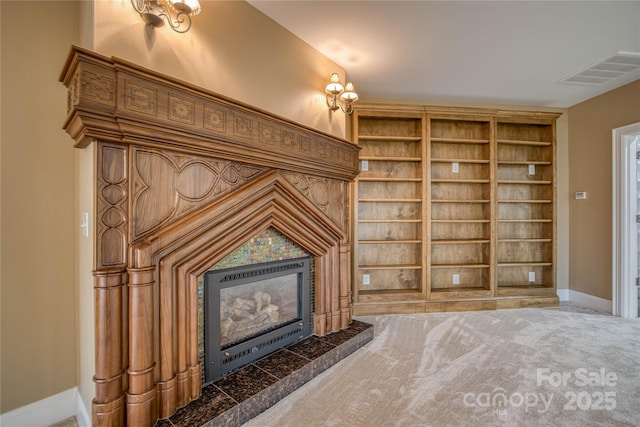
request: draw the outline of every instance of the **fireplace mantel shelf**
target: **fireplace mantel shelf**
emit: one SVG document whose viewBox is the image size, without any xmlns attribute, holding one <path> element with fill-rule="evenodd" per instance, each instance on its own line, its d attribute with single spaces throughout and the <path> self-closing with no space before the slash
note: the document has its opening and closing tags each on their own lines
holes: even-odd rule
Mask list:
<svg viewBox="0 0 640 427">
<path fill-rule="evenodd" d="M 144 146 L 166 148 L 187 153 L 202 154 L 250 164 L 308 173 L 350 181 L 359 174 L 358 159 L 358 147 L 350 142 L 288 120 L 171 77 L 156 72 L 115 57 L 109 58 L 80 47 L 74 47 L 68 59 L 60 79 L 68 88 L 68 115 L 64 128 L 81 148 L 96 139 Z"/>
</svg>

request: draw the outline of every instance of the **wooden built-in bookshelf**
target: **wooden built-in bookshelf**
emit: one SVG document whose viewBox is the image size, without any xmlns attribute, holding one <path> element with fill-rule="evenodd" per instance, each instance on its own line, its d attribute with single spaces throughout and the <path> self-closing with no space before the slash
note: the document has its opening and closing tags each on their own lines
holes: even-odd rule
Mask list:
<svg viewBox="0 0 640 427">
<path fill-rule="evenodd" d="M 497 219 L 497 295 L 529 295 L 537 291 L 555 288 L 555 131 L 554 123 L 522 123 L 501 118 L 497 122 L 497 202 L 498 206 Z"/>
<path fill-rule="evenodd" d="M 355 232 L 357 239 L 354 252 L 356 259 L 356 293 L 361 295 L 394 292 L 403 294 L 421 292 L 424 272 L 423 251 L 423 130 L 423 120 L 419 115 L 403 117 L 383 116 L 363 117 L 356 123 L 360 150 L 361 174 L 356 189 L 358 201 L 356 209 Z"/>
<path fill-rule="evenodd" d="M 478 309 L 557 304 L 555 277 L 555 125 L 558 114 L 472 109 L 359 105 L 352 115 L 353 141 L 359 145 L 361 173 L 354 186 L 353 230 L 354 234 L 354 314 Z"/>
</svg>

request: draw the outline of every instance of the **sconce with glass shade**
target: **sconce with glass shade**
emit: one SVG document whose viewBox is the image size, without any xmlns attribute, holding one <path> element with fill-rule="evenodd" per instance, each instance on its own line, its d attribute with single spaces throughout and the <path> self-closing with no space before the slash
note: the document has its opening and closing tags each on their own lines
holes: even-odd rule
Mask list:
<svg viewBox="0 0 640 427">
<path fill-rule="evenodd" d="M 346 114 L 350 114 L 353 110 L 352 103 L 358 100 L 358 96 L 355 90 L 353 83 L 350 82 L 343 86 L 339 79 L 338 73 L 331 73 L 330 80 L 325 89 L 326 93 L 326 102 L 331 112 L 340 109 Z"/>
<path fill-rule="evenodd" d="M 191 17 L 200 13 L 201 9 L 199 0 L 131 0 L 131 3 L 136 12 L 141 16 L 144 22 L 152 28 L 158 28 L 164 26 L 165 20 L 174 31 L 180 33 L 186 33 L 191 27 Z M 175 17 L 171 15 L 175 12 Z"/>
</svg>

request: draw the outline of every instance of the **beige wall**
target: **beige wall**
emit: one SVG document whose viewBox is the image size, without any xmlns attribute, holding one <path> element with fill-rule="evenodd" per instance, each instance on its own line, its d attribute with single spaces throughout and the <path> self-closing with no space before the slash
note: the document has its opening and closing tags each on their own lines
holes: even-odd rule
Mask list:
<svg viewBox="0 0 640 427">
<path fill-rule="evenodd" d="M 570 289 L 610 300 L 612 295 L 612 129 L 632 123 L 640 122 L 640 80 L 632 83 L 569 108 L 569 147 L 570 249 L 569 271 Z M 574 194 L 578 191 L 587 191 L 587 200 L 575 200 Z"/>
<path fill-rule="evenodd" d="M 340 137 L 344 137 L 344 116 L 341 112 L 330 114 L 326 106 L 324 88 L 332 71 L 344 76 L 344 70 L 244 1 L 202 1 L 202 13 L 193 18 L 193 24 L 189 33 L 179 34 L 166 27 L 152 30 L 145 26 L 138 15 L 132 12 L 130 0 L 95 1 L 94 50 L 108 56 L 117 56 L 262 109 Z"/>
<path fill-rule="evenodd" d="M 78 298 L 77 321 L 78 363 L 77 367 L 78 379 L 77 386 L 81 398 L 89 416 L 91 412 L 91 403 L 94 397 L 95 389 L 93 378 L 95 371 L 94 292 L 92 272 L 93 268 L 94 228 L 92 213 L 95 212 L 94 203 L 94 143 L 82 150 L 74 149 L 75 179 L 75 212 L 77 216 L 86 211 L 90 215 L 89 228 L 89 238 L 77 233 L 76 256 L 77 263 L 76 278 L 78 287 L 77 300 Z M 93 45 L 94 7 L 91 1 L 80 1 L 80 45 L 89 48 Z"/>
<path fill-rule="evenodd" d="M 75 257 L 75 242 L 78 220 L 74 207 L 74 153 L 69 138 L 60 128 L 65 118 L 67 97 L 65 89 L 57 80 L 70 45 L 78 39 L 78 2 L 25 2 L 1 1 L 1 26 L 2 38 L 1 194 L 2 299 L 1 304 L 1 412 L 5 412 L 74 387 L 77 382 L 76 262 Z"/>
</svg>

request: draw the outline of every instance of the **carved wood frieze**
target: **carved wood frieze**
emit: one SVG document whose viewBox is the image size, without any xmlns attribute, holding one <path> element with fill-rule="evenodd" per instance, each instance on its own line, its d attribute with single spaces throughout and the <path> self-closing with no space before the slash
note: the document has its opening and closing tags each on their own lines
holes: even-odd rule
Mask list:
<svg viewBox="0 0 640 427">
<path fill-rule="evenodd" d="M 358 173 L 358 147 L 347 141 L 272 115 L 213 93 L 116 58 L 108 58 L 87 50 L 75 47 L 60 79 L 69 87 L 68 116 L 65 128 L 81 147 L 96 139 L 157 147 L 169 143 L 177 150 L 199 154 L 204 152 L 228 160 L 325 176 L 350 182 Z"/>
<path fill-rule="evenodd" d="M 167 224 L 179 217 L 209 203 L 217 197 L 249 181 L 267 169 L 218 159 L 196 158 L 196 157 L 150 149 L 133 147 L 131 151 L 132 161 L 131 179 L 132 185 L 131 241 L 134 241 L 163 225 Z M 282 175 L 310 201 L 330 218 L 345 232 L 348 228 L 348 184 L 343 181 L 281 171 Z"/>
</svg>

